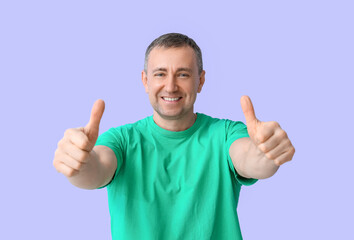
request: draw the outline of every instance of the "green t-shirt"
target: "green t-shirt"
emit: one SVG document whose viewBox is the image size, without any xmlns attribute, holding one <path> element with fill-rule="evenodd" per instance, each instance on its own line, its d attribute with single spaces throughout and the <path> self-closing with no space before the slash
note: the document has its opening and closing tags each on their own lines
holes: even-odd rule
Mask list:
<svg viewBox="0 0 354 240">
<path fill-rule="evenodd" d="M 247 179 L 238 175 L 234 168 L 229 153 L 230 146 L 237 138 L 248 137 L 247 128 L 243 123 L 222 119 L 217 119 L 197 112 L 197 118 L 193 126 L 184 131 L 176 132 L 165 130 L 154 123 L 152 115 L 133 124 L 129 124 L 110 129 L 99 136 L 96 145 L 103 145 L 112 149 L 117 157 L 118 166 L 112 181 L 107 185 L 109 206 L 111 221 L 112 239 L 142 239 L 146 240 L 155 239 L 169 240 L 176 239 L 186 240 L 191 239 L 242 239 L 236 208 L 238 201 L 241 185 L 252 185 L 257 179 Z"/>
</svg>

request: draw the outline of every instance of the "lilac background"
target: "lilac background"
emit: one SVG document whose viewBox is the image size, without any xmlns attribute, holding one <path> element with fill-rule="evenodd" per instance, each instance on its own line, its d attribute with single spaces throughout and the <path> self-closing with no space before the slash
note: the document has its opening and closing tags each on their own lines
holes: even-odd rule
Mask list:
<svg viewBox="0 0 354 240">
<path fill-rule="evenodd" d="M 153 113 L 140 80 L 145 49 L 153 39 L 166 32 L 182 32 L 196 40 L 203 52 L 206 84 L 195 105 L 195 110 L 216 117 L 245 121 L 238 99 L 246 93 L 253 101 L 258 119 L 265 121 L 276 120 L 286 130 L 296 149 L 294 160 L 282 166 L 274 177 L 242 189 L 238 210 L 244 239 L 353 239 L 353 145 L 353 94 L 354 66 L 353 1 L 312 1 L 308 0 L 286 1 L 224 1 L 208 3 L 200 1 L 0 1 L 0 42 L 1 166 L 0 239 L 110 239 L 110 223 L 106 190 L 89 191 L 75 188 L 60 174 L 55 171 L 52 162 L 57 143 L 67 128 L 83 126 L 88 122 L 91 108 L 96 99 L 101 98 L 106 101 L 106 109 L 101 124 L 101 133 L 112 127 L 136 121 Z"/>
</svg>

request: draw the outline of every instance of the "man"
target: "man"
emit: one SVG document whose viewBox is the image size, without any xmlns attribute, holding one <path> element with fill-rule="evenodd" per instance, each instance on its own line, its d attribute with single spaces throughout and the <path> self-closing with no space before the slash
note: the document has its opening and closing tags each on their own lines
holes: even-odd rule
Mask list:
<svg viewBox="0 0 354 240">
<path fill-rule="evenodd" d="M 292 159 L 295 151 L 285 131 L 275 122 L 262 122 L 257 119 L 250 99 L 246 96 L 241 97 L 241 105 L 246 119 L 247 127 L 241 122 L 213 118 L 200 113 L 194 113 L 194 103 L 205 82 L 205 73 L 203 69 L 201 52 L 196 43 L 185 35 L 173 33 L 163 35 L 153 41 L 147 49 L 145 57 L 145 66 L 142 72 L 142 81 L 153 109 L 153 115 L 134 123 L 110 129 L 98 137 L 99 125 L 105 106 L 102 100 L 96 101 L 92 109 L 90 121 L 85 127 L 67 130 L 59 142 L 53 163 L 56 169 L 65 175 L 72 184 L 80 188 L 93 189 L 107 187 L 113 239 L 242 239 L 236 209 L 241 185 L 250 185 L 261 179 L 271 177 L 278 169 L 280 165 Z"/>
</svg>

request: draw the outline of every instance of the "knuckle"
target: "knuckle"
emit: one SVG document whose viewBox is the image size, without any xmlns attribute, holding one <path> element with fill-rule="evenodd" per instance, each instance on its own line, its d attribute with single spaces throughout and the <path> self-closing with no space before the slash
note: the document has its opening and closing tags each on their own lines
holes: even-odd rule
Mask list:
<svg viewBox="0 0 354 240">
<path fill-rule="evenodd" d="M 274 161 L 275 165 L 279 166 L 283 164 L 279 161 L 281 160 L 276 160 Z"/>
<path fill-rule="evenodd" d="M 88 155 L 86 152 L 82 151 L 79 153 L 78 159 L 76 159 L 80 162 L 85 162 L 86 159 Z"/>
<path fill-rule="evenodd" d="M 267 150 L 267 148 L 265 144 L 260 144 L 259 147 L 261 150 L 261 151 L 266 152 Z"/>
<path fill-rule="evenodd" d="M 62 138 L 58 143 L 57 145 L 57 149 L 58 147 L 59 149 L 63 147 L 63 142 L 64 142 Z"/>
<path fill-rule="evenodd" d="M 66 175 L 67 177 L 71 177 L 74 176 L 75 172 L 75 170 L 71 168 L 67 171 Z"/>
<path fill-rule="evenodd" d="M 276 127 L 276 122 L 274 121 L 270 121 L 269 124 L 271 127 Z"/>
<path fill-rule="evenodd" d="M 289 149 L 293 149 L 293 147 L 291 141 L 289 139 L 285 139 L 287 140 L 287 146 Z"/>
<path fill-rule="evenodd" d="M 74 137 L 75 139 L 77 135 L 80 134 L 80 130 L 79 132 L 78 129 L 72 128 L 70 128 L 66 130 L 64 134 L 64 138 L 66 138 L 70 140 L 74 139 Z"/>
<path fill-rule="evenodd" d="M 293 156 L 295 153 L 295 148 L 292 146 L 290 150 L 290 152 Z"/>
<path fill-rule="evenodd" d="M 269 123 L 271 127 L 276 128 L 280 127 L 279 123 L 275 121 L 272 121 Z"/>
<path fill-rule="evenodd" d="M 73 129 L 71 128 L 67 129 L 66 129 L 64 133 L 64 137 L 68 137 L 69 136 L 73 133 Z"/>
<path fill-rule="evenodd" d="M 54 158 L 56 158 L 57 157 L 59 153 L 59 149 L 57 148 L 54 153 Z"/>
<path fill-rule="evenodd" d="M 58 171 L 57 166 L 57 160 L 55 158 L 52 163 L 55 169 L 56 168 Z"/>
<path fill-rule="evenodd" d="M 293 159 L 290 157 L 288 157 L 284 159 L 283 162 L 283 163 L 288 162 L 289 162 Z"/>
<path fill-rule="evenodd" d="M 279 134 L 281 134 L 279 135 L 283 138 L 287 138 L 287 134 L 286 131 L 285 131 L 282 129 L 281 129 Z"/>
<path fill-rule="evenodd" d="M 272 153 L 269 152 L 264 155 L 269 159 L 274 159 L 274 157 Z"/>
<path fill-rule="evenodd" d="M 56 165 L 62 161 L 60 160 L 61 156 L 60 151 L 57 149 L 55 152 L 53 162 L 53 166 L 55 164 Z"/>
<path fill-rule="evenodd" d="M 61 167 L 61 163 L 58 161 L 54 160 L 53 163 L 53 165 L 57 172 L 62 173 Z"/>
<path fill-rule="evenodd" d="M 256 140 L 261 143 L 264 142 L 265 136 L 263 134 L 259 133 L 258 133 L 256 137 Z"/>
<path fill-rule="evenodd" d="M 77 162 L 76 165 L 75 169 L 78 170 L 80 170 L 82 166 L 82 162 Z"/>
<path fill-rule="evenodd" d="M 82 149 L 87 149 L 89 145 L 89 142 L 85 139 L 83 140 L 79 143 L 79 147 Z"/>
<path fill-rule="evenodd" d="M 53 167 L 57 169 L 57 160 L 55 158 L 52 162 Z"/>
</svg>

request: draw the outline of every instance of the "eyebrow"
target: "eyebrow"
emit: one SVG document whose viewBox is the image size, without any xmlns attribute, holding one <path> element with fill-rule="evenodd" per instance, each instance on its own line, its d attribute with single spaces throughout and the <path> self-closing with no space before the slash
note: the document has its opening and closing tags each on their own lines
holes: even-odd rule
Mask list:
<svg viewBox="0 0 354 240">
<path fill-rule="evenodd" d="M 177 72 L 184 71 L 192 73 L 192 69 L 188 68 L 185 68 L 181 67 L 183 68 L 179 68 L 178 67 Z M 167 72 L 167 69 L 166 68 L 158 67 L 157 69 L 156 67 L 153 71 L 153 73 L 159 71 Z"/>
</svg>

